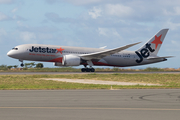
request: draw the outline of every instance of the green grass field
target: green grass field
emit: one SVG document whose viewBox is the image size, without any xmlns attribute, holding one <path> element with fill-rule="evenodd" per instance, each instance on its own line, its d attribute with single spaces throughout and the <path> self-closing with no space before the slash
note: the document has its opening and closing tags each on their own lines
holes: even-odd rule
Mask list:
<svg viewBox="0 0 180 120">
<path fill-rule="evenodd" d="M 14 68 L 8 69 L 8 67 L 4 65 L 3 67 L 1 64 L 0 68 L 0 72 L 81 72 L 81 69 L 79 68 L 66 67 L 58 68 L 21 68 L 23 69 L 19 68 Z M 116 68 L 97 68 L 95 69 L 97 73 L 98 72 L 176 72 L 174 71 L 179 72 L 180 70 L 180 68 L 175 69 L 173 68 L 159 68 L 153 67 L 149 67 L 145 69 L 132 69 Z"/>
<path fill-rule="evenodd" d="M 112 81 L 129 82 L 148 83 L 161 84 L 161 86 L 144 86 L 140 85 L 128 86 L 112 85 L 113 88 L 114 89 L 151 89 L 156 88 L 154 89 L 167 88 L 180 88 L 180 74 L 98 74 L 92 73 L 94 74 L 83 74 L 63 75 L 1 75 L 0 78 L 0 89 L 3 90 L 16 90 L 23 89 L 27 90 L 32 89 L 110 89 L 111 85 L 96 85 L 88 84 L 70 83 L 62 82 L 47 80 L 42 80 L 42 78 L 58 78 L 77 79 L 90 79 L 97 80 Z"/>
</svg>

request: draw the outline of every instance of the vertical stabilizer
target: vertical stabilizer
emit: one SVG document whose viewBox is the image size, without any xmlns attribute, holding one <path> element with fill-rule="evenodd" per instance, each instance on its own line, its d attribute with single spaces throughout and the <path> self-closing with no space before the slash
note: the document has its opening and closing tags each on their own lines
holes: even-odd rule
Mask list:
<svg viewBox="0 0 180 120">
<path fill-rule="evenodd" d="M 146 54 L 141 52 L 146 52 L 146 50 L 145 50 L 147 47 L 150 52 L 150 55 L 147 56 L 157 56 L 159 50 L 163 42 L 165 37 L 168 30 L 169 29 L 163 29 L 161 30 L 155 35 L 147 42 L 139 49 L 137 50 L 139 53 Z"/>
</svg>

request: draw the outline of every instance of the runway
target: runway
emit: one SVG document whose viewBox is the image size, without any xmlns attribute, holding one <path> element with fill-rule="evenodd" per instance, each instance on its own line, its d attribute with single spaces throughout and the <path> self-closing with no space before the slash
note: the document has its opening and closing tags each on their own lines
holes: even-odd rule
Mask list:
<svg viewBox="0 0 180 120">
<path fill-rule="evenodd" d="M 51 75 L 55 74 L 53 75 L 58 74 L 117 74 L 115 73 L 124 74 L 180 74 L 180 72 L 0 72 L 0 75 L 36 75 L 47 74 Z"/>
<path fill-rule="evenodd" d="M 134 90 L 0 90 L 0 119 L 3 120 L 49 120 L 49 119 L 56 120 L 103 120 L 110 120 L 108 119 L 117 120 L 152 120 L 168 120 L 172 119 L 175 120 L 179 120 L 180 116 L 180 89 L 159 89 L 155 90 L 147 89 L 142 89 L 138 90 L 132 89 Z"/>
</svg>

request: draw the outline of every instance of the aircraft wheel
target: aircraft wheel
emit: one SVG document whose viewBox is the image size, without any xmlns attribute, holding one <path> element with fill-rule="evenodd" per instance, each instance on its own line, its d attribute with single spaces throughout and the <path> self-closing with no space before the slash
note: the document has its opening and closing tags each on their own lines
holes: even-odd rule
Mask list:
<svg viewBox="0 0 180 120">
<path fill-rule="evenodd" d="M 86 72 L 86 69 L 84 68 L 81 69 L 82 72 Z"/>
<path fill-rule="evenodd" d="M 95 72 L 95 69 L 94 68 L 90 68 L 91 73 L 92 72 Z"/>
<path fill-rule="evenodd" d="M 86 72 L 90 72 L 90 69 L 88 68 L 86 68 Z"/>
<path fill-rule="evenodd" d="M 24 65 L 22 62 L 20 66 L 23 67 Z"/>
</svg>

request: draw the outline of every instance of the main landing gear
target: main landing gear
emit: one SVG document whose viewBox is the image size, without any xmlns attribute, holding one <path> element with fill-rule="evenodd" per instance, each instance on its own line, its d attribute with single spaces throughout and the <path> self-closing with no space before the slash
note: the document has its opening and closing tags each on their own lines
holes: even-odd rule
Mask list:
<svg viewBox="0 0 180 120">
<path fill-rule="evenodd" d="M 84 65 L 85 68 L 82 68 L 81 71 L 84 72 L 95 72 L 95 71 L 94 67 L 93 69 L 91 65 L 90 68 L 87 68 L 87 65 Z"/>
<path fill-rule="evenodd" d="M 95 72 L 95 69 L 93 68 L 82 68 L 81 71 L 84 72 Z"/>
</svg>

